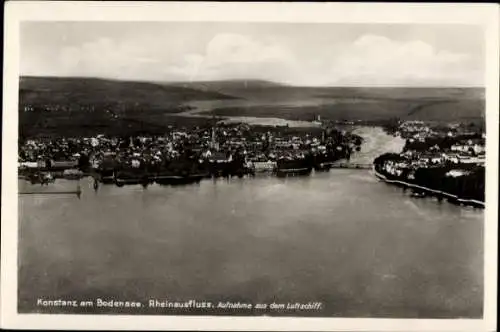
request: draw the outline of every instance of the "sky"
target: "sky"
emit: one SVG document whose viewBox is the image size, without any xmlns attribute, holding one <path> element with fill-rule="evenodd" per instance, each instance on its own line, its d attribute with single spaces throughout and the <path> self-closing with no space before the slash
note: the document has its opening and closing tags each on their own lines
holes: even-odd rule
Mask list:
<svg viewBox="0 0 500 332">
<path fill-rule="evenodd" d="M 482 86 L 485 72 L 484 35 L 480 27 L 463 25 L 299 23 L 160 22 L 22 22 L 21 26 L 20 45 L 20 74 L 34 76 L 80 76 L 130 80 L 175 82 L 238 79 L 259 79 L 301 86 Z"/>
</svg>

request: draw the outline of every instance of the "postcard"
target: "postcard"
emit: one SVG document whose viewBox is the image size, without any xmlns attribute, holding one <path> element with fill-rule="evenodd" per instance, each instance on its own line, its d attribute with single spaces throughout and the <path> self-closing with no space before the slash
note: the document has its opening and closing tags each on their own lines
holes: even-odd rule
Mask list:
<svg viewBox="0 0 500 332">
<path fill-rule="evenodd" d="M 1 325 L 6 328 L 52 329 L 358 331 L 492 331 L 496 328 L 499 80 L 499 7 L 492 4 L 287 3 L 10 1 L 5 6 L 4 80 L 2 180 L 2 234 Z"/>
</svg>

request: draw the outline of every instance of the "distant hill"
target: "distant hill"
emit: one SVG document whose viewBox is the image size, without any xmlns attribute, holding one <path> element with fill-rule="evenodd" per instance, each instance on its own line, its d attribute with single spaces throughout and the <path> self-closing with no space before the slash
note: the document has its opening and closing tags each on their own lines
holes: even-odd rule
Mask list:
<svg viewBox="0 0 500 332">
<path fill-rule="evenodd" d="M 185 111 L 189 102 L 207 100 L 223 100 L 235 98 L 220 93 L 166 85 L 156 83 L 123 81 L 93 78 L 32 77 L 20 77 L 19 88 L 19 128 L 21 136 L 26 137 L 45 135 L 91 135 L 101 133 L 114 134 L 121 134 L 137 132 L 164 132 L 168 125 L 191 126 L 205 123 L 205 119 L 177 117 L 174 113 Z"/>
<path fill-rule="evenodd" d="M 21 77 L 19 92 L 19 121 L 21 133 L 28 136 L 44 133 L 57 134 L 94 133 L 156 130 L 161 132 L 169 125 L 195 126 L 206 123 L 213 114 L 223 116 L 272 117 L 286 119 L 311 121 L 319 115 L 325 120 L 354 120 L 377 121 L 397 118 L 404 120 L 429 120 L 447 122 L 465 121 L 470 122 L 483 122 L 485 111 L 484 88 L 455 88 L 331 87 L 300 87 L 260 80 L 237 80 L 194 82 L 135 82 L 93 78 Z M 190 109 L 208 117 L 189 117 L 179 114 Z M 23 111 L 28 104 L 39 111 Z M 46 111 L 48 105 L 51 110 Z"/>
<path fill-rule="evenodd" d="M 294 97 L 290 93 L 294 87 L 265 80 L 222 80 L 220 81 L 209 81 L 187 82 L 182 82 L 166 83 L 166 86 L 172 86 L 188 88 L 206 92 L 215 92 L 235 97 L 239 99 L 258 100 L 266 100 L 275 98 L 277 93 L 285 90 L 285 95 L 281 96 L 284 98 Z"/>
<path fill-rule="evenodd" d="M 146 107 L 156 109 L 166 108 L 191 102 L 204 101 L 221 101 L 230 104 L 240 104 L 244 102 L 247 106 L 280 104 L 287 105 L 301 104 L 330 105 L 342 103 L 369 103 L 385 101 L 412 102 L 431 102 L 484 101 L 484 88 L 439 88 L 375 87 L 303 87 L 293 86 L 262 80 L 235 80 L 163 83 L 155 82 L 145 82 L 123 81 L 94 78 L 36 77 L 20 77 L 20 104 L 44 105 L 48 104 L 83 105 L 119 105 L 125 108 L 135 108 Z"/>
<path fill-rule="evenodd" d="M 164 85 L 190 88 L 203 91 L 210 91 L 217 92 L 241 98 L 251 98 L 253 99 L 267 96 L 266 99 L 274 99 L 276 94 L 283 98 L 290 98 L 295 99 L 299 97 L 320 98 L 338 98 L 355 97 L 365 99 L 395 99 L 438 98 L 484 99 L 484 89 L 480 88 L 426 87 L 361 87 L 297 86 L 263 80 L 222 80 L 220 81 L 206 81 L 165 83 Z"/>
<path fill-rule="evenodd" d="M 203 114 L 207 115 L 214 114 L 221 116 L 238 116 L 271 117 L 283 118 L 293 120 L 311 120 L 319 115 L 326 120 L 381 120 L 391 118 L 398 118 L 404 120 L 442 121 L 446 122 L 461 121 L 483 121 L 485 112 L 485 97 L 483 88 L 442 88 L 436 87 L 428 88 L 396 87 L 303 87 L 282 85 L 264 81 L 257 84 L 251 83 L 245 86 L 239 82 L 220 82 L 203 85 L 207 89 L 213 88 L 222 93 L 237 97 L 238 99 L 196 103 L 204 109 Z"/>
<path fill-rule="evenodd" d="M 286 87 L 290 87 L 284 84 L 263 80 L 244 80 L 240 79 L 238 80 L 231 80 L 209 81 L 180 82 L 165 83 L 165 85 L 170 86 L 176 86 L 195 89 L 209 91 L 222 91 L 227 90 L 250 89 L 262 89 L 267 88 Z"/>
<path fill-rule="evenodd" d="M 19 101 L 21 105 L 40 105 L 55 104 L 71 106 L 84 105 L 92 105 L 96 107 L 106 107 L 110 105 L 120 106 L 124 108 L 137 108 L 166 109 L 189 101 L 200 100 L 216 100 L 235 98 L 213 91 L 204 91 L 176 86 L 170 86 L 154 83 L 110 80 L 94 78 L 87 78 L 39 77 L 20 77 Z"/>
</svg>

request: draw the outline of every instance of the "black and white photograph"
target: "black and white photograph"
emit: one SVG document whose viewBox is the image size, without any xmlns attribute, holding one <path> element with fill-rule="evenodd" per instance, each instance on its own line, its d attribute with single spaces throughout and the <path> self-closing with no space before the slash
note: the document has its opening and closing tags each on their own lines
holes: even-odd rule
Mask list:
<svg viewBox="0 0 500 332">
<path fill-rule="evenodd" d="M 491 25 L 472 9 L 469 21 L 460 22 L 458 15 L 419 22 L 376 19 L 337 20 L 281 19 L 270 14 L 282 11 L 286 17 L 300 17 L 299 4 L 269 4 L 270 13 L 263 11 L 268 4 L 241 4 L 241 12 L 232 17 L 237 4 L 192 3 L 181 10 L 182 4 L 102 5 L 62 3 L 60 17 L 26 10 L 27 18 L 22 20 L 23 4 L 10 4 L 20 17 L 11 28 L 18 51 L 6 57 L 5 94 L 3 134 L 2 240 L 8 227 L 12 246 L 2 252 L 2 266 L 8 254 L 14 270 L 1 282 L 16 285 L 7 301 L 16 316 L 54 317 L 88 319 L 131 317 L 167 318 L 324 319 L 384 319 L 388 323 L 418 320 L 479 322 L 476 331 L 494 327 L 496 294 L 496 215 L 498 199 L 498 70 L 498 40 L 491 42 Z M 315 4 L 317 13 L 330 8 Z"/>
</svg>

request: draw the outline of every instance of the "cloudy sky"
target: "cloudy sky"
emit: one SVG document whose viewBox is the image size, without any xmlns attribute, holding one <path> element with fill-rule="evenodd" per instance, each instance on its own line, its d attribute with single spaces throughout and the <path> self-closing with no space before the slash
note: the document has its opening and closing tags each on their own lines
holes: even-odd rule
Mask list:
<svg viewBox="0 0 500 332">
<path fill-rule="evenodd" d="M 20 75 L 77 76 L 102 77 L 115 79 L 165 81 L 190 81 L 236 79 L 262 79 L 297 85 L 366 86 L 482 86 L 485 62 L 483 34 L 479 27 L 460 25 L 311 24 L 271 23 L 164 22 L 25 22 L 21 26 Z"/>
</svg>

